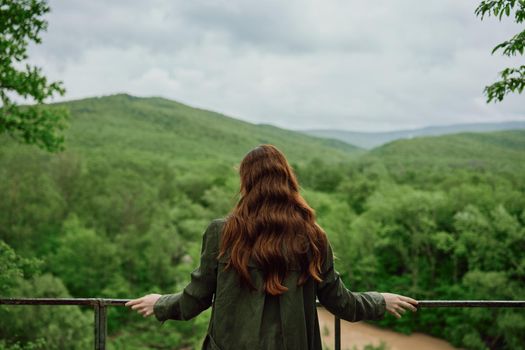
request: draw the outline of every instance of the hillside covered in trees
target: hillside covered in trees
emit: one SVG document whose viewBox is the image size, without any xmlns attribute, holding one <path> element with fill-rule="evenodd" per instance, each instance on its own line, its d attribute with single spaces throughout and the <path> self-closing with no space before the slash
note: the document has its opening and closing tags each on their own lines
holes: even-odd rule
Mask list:
<svg viewBox="0 0 525 350">
<path fill-rule="evenodd" d="M 0 137 L 0 296 L 134 298 L 149 293 L 173 293 L 183 289 L 198 261 L 202 233 L 211 219 L 225 216 L 237 200 L 238 178 L 235 168 L 247 152 L 260 143 L 272 143 L 286 154 L 299 177 L 304 197 L 316 211 L 319 223 L 329 235 L 336 257 L 336 268 L 351 291 L 377 290 L 398 293 L 422 299 L 525 299 L 525 130 L 426 137 L 394 141 L 368 152 L 336 140 L 323 139 L 266 125 L 256 125 L 161 98 L 139 98 L 127 95 L 115 95 L 56 104 L 70 108 L 72 118 L 64 152 L 53 154 L 15 143 L 7 137 Z M 467 349 L 525 349 L 525 315 L 521 309 L 425 309 L 397 320 L 389 316 L 376 324 L 403 332 L 420 331 L 438 336 Z M 0 306 L 0 349 L 90 348 L 92 340 L 92 310 L 74 307 L 16 307 Z M 126 308 L 109 308 L 109 349 L 149 349 L 198 348 L 206 329 L 210 310 L 191 321 L 160 324 L 153 319 L 145 320 Z"/>
</svg>

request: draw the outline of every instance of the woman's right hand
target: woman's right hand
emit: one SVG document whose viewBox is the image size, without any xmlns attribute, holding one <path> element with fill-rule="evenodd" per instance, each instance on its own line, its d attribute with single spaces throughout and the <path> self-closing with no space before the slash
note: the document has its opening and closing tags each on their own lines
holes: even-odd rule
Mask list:
<svg viewBox="0 0 525 350">
<path fill-rule="evenodd" d="M 156 302 L 162 295 L 160 294 L 149 294 L 137 299 L 132 299 L 125 303 L 125 306 L 131 307 L 131 309 L 135 310 L 139 313 L 146 317 L 150 316 L 154 314 L 154 306 Z"/>
<path fill-rule="evenodd" d="M 390 293 L 381 293 L 385 299 L 386 305 L 386 311 L 393 315 L 397 318 L 401 318 L 401 314 L 404 314 L 406 311 L 408 309 L 414 312 L 418 311 L 415 305 L 418 304 L 417 300 L 412 299 L 412 298 L 396 294 Z"/>
</svg>

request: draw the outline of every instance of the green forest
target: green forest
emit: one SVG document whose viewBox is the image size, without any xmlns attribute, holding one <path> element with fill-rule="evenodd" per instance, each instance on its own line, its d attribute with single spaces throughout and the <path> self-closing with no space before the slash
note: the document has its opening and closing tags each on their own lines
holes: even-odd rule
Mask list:
<svg viewBox="0 0 525 350">
<path fill-rule="evenodd" d="M 349 290 L 399 293 L 418 299 L 483 299 L 510 300 L 525 299 L 525 130 L 518 130 L 425 137 L 394 141 L 368 151 L 334 140 L 324 139 L 267 125 L 257 125 L 161 98 L 141 98 L 121 94 L 53 104 L 51 108 L 68 108 L 71 114 L 71 126 L 67 132 L 64 152 L 48 153 L 33 146 L 21 144 L 6 135 L 0 137 L 0 293 L 3 297 L 82 297 L 135 298 L 148 293 L 174 293 L 182 290 L 198 263 L 202 234 L 212 219 L 225 216 L 236 202 L 239 183 L 236 168 L 245 154 L 260 143 L 272 143 L 284 152 L 298 176 L 303 196 L 316 211 L 318 222 L 328 235 L 336 257 L 336 266 Z M 525 312 L 521 309 L 445 309 L 422 309 L 398 319 L 388 316 L 373 324 L 406 333 L 417 331 L 434 335 L 466 349 L 525 349 Z M 91 349 L 93 338 L 93 310 L 87 307 L 65 306 L 0 306 L 0 349 Z M 161 324 L 153 318 L 146 319 L 124 307 L 109 307 L 108 349 L 198 349 L 206 330 L 210 309 L 191 321 L 171 321 Z"/>
</svg>

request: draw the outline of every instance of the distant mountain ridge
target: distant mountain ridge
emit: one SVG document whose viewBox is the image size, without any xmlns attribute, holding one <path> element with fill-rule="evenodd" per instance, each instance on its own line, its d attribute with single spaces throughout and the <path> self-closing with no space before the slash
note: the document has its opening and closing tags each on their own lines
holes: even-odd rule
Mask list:
<svg viewBox="0 0 525 350">
<path fill-rule="evenodd" d="M 470 123 L 456 124 L 441 126 L 431 126 L 415 129 L 410 129 L 385 132 L 359 132 L 342 130 L 326 129 L 295 130 L 311 135 L 339 140 L 362 148 L 369 149 L 380 146 L 391 141 L 402 139 L 408 139 L 423 136 L 436 136 L 452 134 L 464 132 L 486 132 L 508 130 L 525 129 L 525 121 L 510 121 L 508 122 L 486 123 Z"/>
</svg>

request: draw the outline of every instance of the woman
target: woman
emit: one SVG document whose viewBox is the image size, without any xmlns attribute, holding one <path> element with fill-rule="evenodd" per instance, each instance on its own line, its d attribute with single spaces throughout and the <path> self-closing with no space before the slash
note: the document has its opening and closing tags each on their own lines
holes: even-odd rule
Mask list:
<svg viewBox="0 0 525 350">
<path fill-rule="evenodd" d="M 324 231 L 316 222 L 315 214 L 299 193 L 299 184 L 284 155 L 275 146 L 263 144 L 250 151 L 242 161 L 239 169 L 240 179 L 240 199 L 227 218 L 213 220 L 204 233 L 203 237 L 200 266 L 191 273 L 191 281 L 180 293 L 161 295 L 153 293 L 125 304 L 146 317 L 154 314 L 159 321 L 191 319 L 212 305 L 212 315 L 202 349 L 221 349 L 250 350 L 261 349 L 316 350 L 322 348 L 315 298 L 330 312 L 346 321 L 375 320 L 383 318 L 386 310 L 398 318 L 408 309 L 416 312 L 417 300 L 396 294 L 372 292 L 354 293 L 345 287 L 333 265 L 333 253 Z"/>
</svg>

